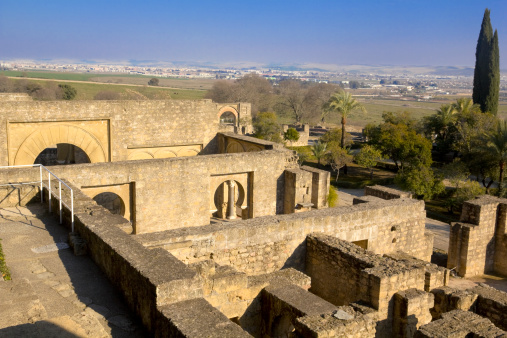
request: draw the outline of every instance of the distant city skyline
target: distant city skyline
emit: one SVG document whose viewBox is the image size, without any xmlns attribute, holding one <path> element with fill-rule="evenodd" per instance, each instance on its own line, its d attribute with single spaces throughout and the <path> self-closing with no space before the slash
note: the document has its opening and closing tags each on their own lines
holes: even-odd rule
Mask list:
<svg viewBox="0 0 507 338">
<path fill-rule="evenodd" d="M 0 59 L 51 59 L 115 61 L 120 60 L 142 60 L 226 63 L 297 64 L 455 66 L 473 67 L 475 63 L 475 49 L 485 7 L 490 9 L 493 28 L 498 30 L 500 51 L 500 68 L 507 69 L 507 19 L 507 0 L 447 0 L 331 1 L 265 0 L 249 1 L 198 1 L 180 2 L 153 0 L 143 2 L 112 0 L 63 1 L 3 0 L 0 9 L 0 37 L 2 44 Z"/>
</svg>

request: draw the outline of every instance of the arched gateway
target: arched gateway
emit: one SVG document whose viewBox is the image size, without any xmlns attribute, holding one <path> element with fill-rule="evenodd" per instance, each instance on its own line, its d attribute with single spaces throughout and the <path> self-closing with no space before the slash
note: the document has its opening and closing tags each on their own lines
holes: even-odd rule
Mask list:
<svg viewBox="0 0 507 338">
<path fill-rule="evenodd" d="M 35 131 L 28 136 L 19 147 L 14 158 L 14 165 L 33 164 L 38 155 L 45 149 L 54 145 L 64 143 L 74 145 L 82 149 L 88 157 L 91 163 L 100 162 L 107 162 L 106 152 L 98 140 L 91 134 L 82 128 L 73 125 L 65 124 L 59 124 L 40 128 Z"/>
</svg>

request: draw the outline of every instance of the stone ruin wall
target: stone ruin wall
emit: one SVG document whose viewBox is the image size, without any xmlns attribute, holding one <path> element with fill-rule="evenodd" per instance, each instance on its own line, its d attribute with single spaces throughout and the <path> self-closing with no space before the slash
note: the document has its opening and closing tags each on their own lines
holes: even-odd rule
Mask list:
<svg viewBox="0 0 507 338">
<path fill-rule="evenodd" d="M 366 186 L 365 189 L 365 196 L 373 196 L 386 200 L 401 198 L 412 198 L 412 194 L 410 192 L 406 192 L 395 189 L 377 185 L 373 186 Z"/>
<path fill-rule="evenodd" d="M 50 168 L 57 176 L 68 180 L 80 188 L 135 183 L 135 233 L 146 233 L 186 227 L 203 226 L 210 223 L 210 203 L 216 188 L 211 186 L 212 177 L 223 177 L 223 181 L 235 173 L 250 173 L 253 187 L 252 201 L 253 209 L 253 217 L 272 215 L 283 212 L 283 174 L 286 167 L 292 165 L 293 152 L 282 150 L 273 150 L 234 154 L 223 154 L 165 159 L 84 164 L 67 166 L 56 166 Z M 39 168 L 17 169 L 4 169 L 0 171 L 0 182 L 31 182 L 40 180 Z"/>
<path fill-rule="evenodd" d="M 473 327 L 463 326 L 462 332 L 495 332 L 499 335 L 506 334 L 501 329 L 507 307 L 507 294 L 488 288 L 469 290 L 467 295 L 461 297 L 462 291 L 445 291 L 445 275 L 438 269 L 432 270 L 429 264 L 396 252 L 380 257 L 344 241 L 319 234 L 309 236 L 305 244 L 312 248 L 305 253 L 306 260 L 315 260 L 328 273 L 318 276 L 307 264 L 307 271 L 312 279 L 312 291 L 318 290 L 320 278 L 328 278 L 341 269 L 332 263 L 339 257 L 348 261 L 348 270 L 365 271 L 359 274 L 368 277 L 369 282 L 379 286 L 367 291 L 368 301 L 338 306 L 329 303 L 330 298 L 322 299 L 306 291 L 310 285 L 309 278 L 291 268 L 265 275 L 249 276 L 230 267 L 217 265 L 212 259 L 187 266 L 165 250 L 157 249 L 148 250 L 134 240 L 139 236 L 126 235 L 121 229 L 126 221 L 121 217 L 111 214 L 79 191 L 76 186 L 76 229 L 86 241 L 88 253 L 125 295 L 127 302 L 140 317 L 146 327 L 158 336 L 175 336 L 196 337 L 205 330 L 212 336 L 247 336 L 246 332 L 232 322 L 230 318 L 256 337 L 271 330 L 283 330 L 289 322 L 301 336 L 317 336 L 385 337 L 393 335 L 407 337 L 414 335 L 424 337 L 440 332 L 449 333 L 457 326 L 452 323 L 455 308 L 470 310 L 484 317 L 479 317 L 471 312 L 464 312 L 467 321 L 481 324 Z M 431 308 L 431 315 L 440 312 L 443 319 L 427 324 Z M 329 209 L 307 213 L 320 220 L 318 213 Z M 68 225 L 70 213 L 66 210 L 64 219 Z M 365 208 L 369 203 L 361 203 L 353 208 Z M 337 286 L 331 281 L 327 281 L 326 287 Z M 365 268 L 358 266 L 358 262 L 367 262 Z M 54 210 L 59 201 L 53 199 Z M 275 216 L 279 218 L 302 214 Z M 34 188 L 26 190 L 29 196 Z M 398 204 L 399 200 L 386 203 Z M 325 264 L 332 264 L 326 269 Z"/>
<path fill-rule="evenodd" d="M 0 123 L 4 128 L 0 135 L 0 156 L 2 165 L 8 165 L 13 163 L 13 159 L 19 146 L 34 128 L 53 123 L 67 123 L 86 128 L 85 124 L 95 122 L 107 125 L 103 137 L 107 138 L 109 144 L 101 144 L 108 149 L 109 161 L 118 161 L 127 160 L 131 152 L 139 148 L 143 150 L 188 145 L 200 147 L 202 154 L 210 154 L 218 152 L 215 136 L 220 129 L 219 120 L 219 110 L 225 105 L 214 103 L 210 100 L 164 100 L 130 101 L 10 101 L 0 101 Z M 241 114 L 240 118 L 251 118 L 250 104 L 244 103 L 237 103 L 229 106 Z"/>
<path fill-rule="evenodd" d="M 507 236 L 505 227 L 507 216 L 507 200 L 489 196 L 482 196 L 477 199 L 465 202 L 463 206 L 460 222 L 451 224 L 451 230 L 449 240 L 448 269 L 455 269 L 459 276 L 469 277 L 490 272 L 494 272 L 503 275 L 507 275 L 507 263 L 505 257 L 507 257 Z"/>
<path fill-rule="evenodd" d="M 400 250 L 426 261 L 430 260 L 433 237 L 425 235 L 425 220 L 424 201 L 406 200 L 380 201 L 373 203 L 363 203 L 352 207 L 332 208 L 285 215 L 268 216 L 231 223 L 226 222 L 185 229 L 176 229 L 158 233 L 138 235 L 134 238 L 150 248 L 160 247 L 167 250 L 186 263 L 194 263 L 212 258 L 219 264 L 232 266 L 238 270 L 250 274 L 262 274 L 288 267 L 293 267 L 304 271 L 306 246 L 305 241 L 307 234 L 319 232 L 352 242 L 368 240 L 368 250 L 378 254 L 390 253 Z"/>
</svg>

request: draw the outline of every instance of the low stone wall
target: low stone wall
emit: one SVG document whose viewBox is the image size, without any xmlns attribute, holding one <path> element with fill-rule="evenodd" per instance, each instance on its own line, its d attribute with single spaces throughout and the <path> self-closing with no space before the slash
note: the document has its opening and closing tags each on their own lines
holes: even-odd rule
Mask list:
<svg viewBox="0 0 507 338">
<path fill-rule="evenodd" d="M 326 314 L 330 314 L 336 310 L 336 306 L 297 286 L 292 284 L 278 285 L 274 284 L 267 287 L 262 290 L 262 314 L 261 333 L 263 337 L 280 337 L 287 336 L 291 332 L 291 328 L 295 325 L 296 319 L 307 315 L 312 316 Z"/>
<path fill-rule="evenodd" d="M 431 291 L 435 296 L 435 306 L 431 310 L 433 318 L 437 319 L 441 318 L 444 313 L 455 310 L 471 311 L 490 320 L 498 327 L 507 331 L 507 293 L 498 290 L 484 285 L 481 285 L 465 290 L 446 287 L 437 288 Z"/>
<path fill-rule="evenodd" d="M 264 140 L 249 136 L 246 136 L 234 133 L 228 132 L 221 132 L 217 134 L 218 148 L 218 153 L 230 153 L 251 152 L 265 150 L 280 149 L 284 149 L 283 145 L 273 142 Z"/>
<path fill-rule="evenodd" d="M 168 305 L 160 307 L 161 319 L 160 329 L 155 336 L 156 337 L 199 338 L 197 337 L 222 338 L 251 337 L 248 333 L 242 330 L 241 327 L 232 322 L 232 321 L 202 298 L 198 298 Z"/>
<path fill-rule="evenodd" d="M 399 190 L 377 185 L 374 186 L 366 186 L 365 189 L 365 196 L 373 196 L 381 198 L 386 200 L 402 198 L 412 198 L 412 194 L 410 192 L 406 192 Z"/>
<path fill-rule="evenodd" d="M 134 238 L 144 245 L 151 248 L 160 247 L 169 251 L 185 263 L 192 263 L 208 259 L 212 255 L 214 260 L 221 265 L 230 265 L 247 274 L 262 274 L 288 267 L 293 267 L 301 271 L 305 271 L 306 236 L 311 233 L 319 232 L 348 241 L 367 241 L 368 250 L 378 254 L 390 253 L 400 250 L 420 259 L 430 261 L 432 243 L 420 239 L 425 233 L 425 221 L 424 202 L 415 200 L 404 199 L 387 201 L 380 200 L 381 203 L 364 203 L 349 207 L 324 209 L 285 215 L 270 216 L 232 222 L 216 223 L 205 226 L 138 235 Z"/>
<path fill-rule="evenodd" d="M 351 306 L 340 306 L 334 314 L 328 314 L 305 316 L 297 319 L 294 326 L 297 333 L 302 337 L 340 337 L 363 338 L 372 338 L 381 336 L 377 331 L 376 326 L 377 316 L 377 312 L 367 307 L 356 304 L 351 304 Z"/>
<path fill-rule="evenodd" d="M 24 206 L 29 203 L 33 202 L 40 201 L 40 185 L 25 184 L 23 185 L 8 185 L 0 186 L 0 207 L 9 207 Z"/>
<path fill-rule="evenodd" d="M 507 337 L 507 333 L 493 325 L 490 320 L 481 317 L 471 312 L 459 310 L 454 310 L 443 314 L 441 319 L 432 322 L 423 326 L 415 333 L 414 337 L 417 338 L 442 337 Z"/>
</svg>

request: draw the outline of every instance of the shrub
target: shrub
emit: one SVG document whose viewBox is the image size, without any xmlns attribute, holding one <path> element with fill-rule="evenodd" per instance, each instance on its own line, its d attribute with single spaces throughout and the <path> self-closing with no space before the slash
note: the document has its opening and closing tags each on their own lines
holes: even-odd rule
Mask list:
<svg viewBox="0 0 507 338">
<path fill-rule="evenodd" d="M 332 186 L 330 185 L 329 191 L 327 199 L 328 205 L 329 207 L 333 207 L 337 206 L 339 200 L 339 196 L 336 189 Z"/>
</svg>

